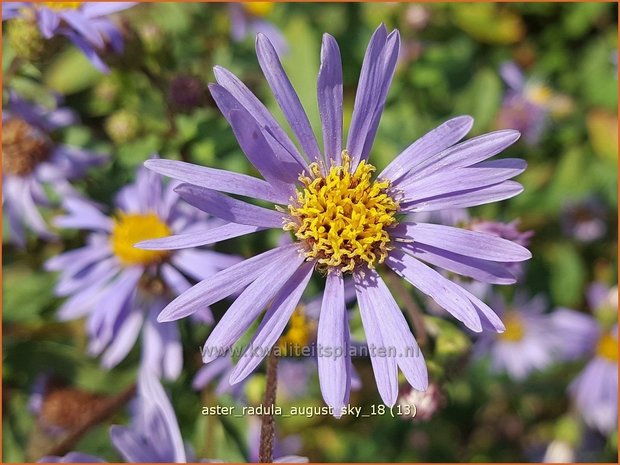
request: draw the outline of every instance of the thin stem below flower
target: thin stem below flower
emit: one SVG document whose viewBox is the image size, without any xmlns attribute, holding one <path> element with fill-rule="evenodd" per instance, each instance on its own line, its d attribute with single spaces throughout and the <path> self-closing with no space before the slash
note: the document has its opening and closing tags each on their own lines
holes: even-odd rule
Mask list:
<svg viewBox="0 0 620 465">
<path fill-rule="evenodd" d="M 274 414 L 277 386 L 277 370 L 278 358 L 273 349 L 269 355 L 267 361 L 266 383 L 265 394 L 263 403 L 263 407 L 267 413 L 262 416 L 262 420 L 260 438 L 259 459 L 259 463 L 273 463 L 273 450 L 275 435 L 275 425 Z"/>
</svg>

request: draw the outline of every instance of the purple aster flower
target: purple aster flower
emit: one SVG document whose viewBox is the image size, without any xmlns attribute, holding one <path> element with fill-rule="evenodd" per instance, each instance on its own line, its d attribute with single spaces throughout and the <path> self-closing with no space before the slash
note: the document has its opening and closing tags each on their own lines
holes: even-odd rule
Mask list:
<svg viewBox="0 0 620 465">
<path fill-rule="evenodd" d="M 617 323 L 617 287 L 610 288 L 600 283 L 594 283 L 588 290 L 588 302 L 596 317 L 576 312 L 567 315 L 567 309 L 555 317 L 559 319 L 556 324 L 561 327 L 564 337 L 571 342 L 565 354 L 567 358 L 589 356 L 589 362 L 569 387 L 569 392 L 587 425 L 606 434 L 613 432 L 617 428 L 618 390 L 618 346 Z"/>
<path fill-rule="evenodd" d="M 157 375 L 172 379 L 177 377 L 182 367 L 182 352 L 177 325 L 173 323 L 157 323 L 156 316 L 173 298 L 191 287 L 189 279 L 202 280 L 238 262 L 238 258 L 208 250 L 187 250 L 176 252 L 146 251 L 133 248 L 133 244 L 144 239 L 162 237 L 175 233 L 215 233 L 218 239 L 231 225 L 213 228 L 218 221 L 206 220 L 206 215 L 181 201 L 173 192 L 174 183 L 164 186 L 160 177 L 143 168 L 139 168 L 135 182 L 123 188 L 118 194 L 116 201 L 117 210 L 113 217 L 107 216 L 94 206 L 78 199 L 67 199 L 64 203 L 67 214 L 56 219 L 58 227 L 83 229 L 91 232 L 84 247 L 66 252 L 49 260 L 46 264 L 46 269 L 60 272 L 60 278 L 56 288 L 57 295 L 68 298 L 58 312 L 60 320 L 70 320 L 84 316 L 88 316 L 87 329 L 90 340 L 89 352 L 93 355 L 102 355 L 103 365 L 109 368 L 114 366 L 124 359 L 142 332 L 142 363 Z M 209 307 L 205 306 L 194 316 L 204 322 L 213 322 Z"/>
<path fill-rule="evenodd" d="M 26 241 L 25 228 L 31 229 L 39 238 L 50 240 L 57 236 L 49 230 L 37 207 L 46 207 L 52 204 L 45 189 L 50 188 L 58 197 L 74 197 L 79 196 L 68 181 L 83 177 L 89 168 L 103 163 L 106 157 L 78 148 L 56 143 L 52 140 L 52 134 L 55 130 L 77 123 L 77 114 L 66 108 L 58 107 L 51 109 L 27 102 L 11 91 L 3 116 L 2 138 L 3 208 L 8 217 L 10 236 L 10 240 L 23 247 Z"/>
<path fill-rule="evenodd" d="M 120 54 L 124 47 L 122 33 L 114 23 L 106 16 L 133 7 L 137 2 L 51 2 L 3 2 L 2 7 L 3 20 L 19 17 L 36 21 L 41 33 L 45 38 L 49 39 L 56 35 L 62 35 L 68 37 L 85 55 L 94 66 L 101 71 L 106 73 L 110 70 L 98 54 L 109 49 L 115 53 Z"/>
<path fill-rule="evenodd" d="M 548 87 L 536 80 L 526 80 L 520 68 L 514 62 L 507 62 L 500 67 L 500 74 L 508 86 L 498 118 L 498 126 L 502 128 L 516 128 L 523 133 L 525 141 L 529 144 L 536 144 L 547 124 L 553 93 Z"/>
<path fill-rule="evenodd" d="M 584 369 L 569 386 L 569 391 L 585 422 L 590 426 L 606 434 L 613 432 L 617 428 L 618 392 L 618 338 L 617 325 L 610 331 L 601 332 L 596 344 L 594 354 Z"/>
<path fill-rule="evenodd" d="M 503 333 L 496 335 L 484 334 L 475 342 L 474 353 L 477 357 L 489 355 L 491 360 L 491 367 L 493 371 L 506 373 L 512 378 L 519 381 L 523 379 L 533 371 L 543 369 L 556 361 L 564 346 L 570 345 L 573 341 L 566 341 L 563 333 L 556 324 L 552 314 L 544 314 L 547 304 L 545 298 L 540 295 L 528 301 L 523 296 L 518 294 L 510 306 L 498 295 L 493 295 L 491 299 L 495 310 L 502 316 L 506 329 Z"/>
<path fill-rule="evenodd" d="M 389 32 L 382 25 L 374 32 L 364 60 L 347 141 L 343 140 L 343 98 L 340 53 L 334 37 L 324 35 L 317 91 L 323 131 L 324 154 L 320 149 L 305 112 L 270 41 L 260 33 L 256 43 L 259 62 L 273 93 L 301 146 L 301 152 L 266 108 L 236 76 L 221 67 L 215 67 L 216 84 L 210 85 L 211 94 L 233 130 L 244 153 L 266 180 L 169 160 L 152 160 L 145 164 L 155 171 L 186 182 L 175 189 L 185 200 L 199 208 L 234 224 L 238 236 L 260 229 L 281 228 L 292 233 L 296 242 L 269 250 L 221 272 L 192 288 L 167 306 L 158 318 L 161 322 L 177 320 L 238 291 L 244 289 L 213 330 L 203 348 L 203 361 L 207 364 L 229 349 L 259 316 L 265 307 L 269 308 L 229 380 L 233 384 L 247 377 L 276 343 L 294 311 L 316 267 L 326 280 L 318 326 L 317 343 L 333 355 L 318 357 L 319 378 L 324 399 L 337 414 L 348 399 L 351 379 L 350 338 L 344 295 L 344 276 L 352 275 L 379 393 L 386 404 L 394 405 L 398 395 L 398 366 L 414 388 L 424 390 L 428 383 L 424 359 L 401 311 L 376 268 L 385 264 L 435 300 L 473 331 L 505 330 L 500 318 L 484 303 L 423 262 L 492 283 L 507 284 L 515 282 L 501 263 L 527 260 L 532 255 L 522 246 L 489 234 L 439 225 L 401 221 L 401 214 L 478 205 L 513 197 L 522 191 L 521 184 L 508 180 L 525 170 L 525 162 L 517 159 L 487 160 L 518 140 L 519 132 L 508 130 L 495 132 L 457 144 L 472 127 L 472 119 L 466 115 L 448 121 L 409 146 L 375 179 L 368 160 L 397 61 L 400 41 L 398 31 Z M 209 239 L 201 233 L 142 242 L 141 247 L 151 250 L 168 250 L 200 245 Z M 273 209 L 257 206 L 222 193 L 236 194 L 277 204 Z"/>
<path fill-rule="evenodd" d="M 278 53 L 282 54 L 288 52 L 288 45 L 286 40 L 281 31 L 272 23 L 264 19 L 272 11 L 275 4 L 274 2 L 233 2 L 228 4 L 230 14 L 231 26 L 231 36 L 235 42 L 239 42 L 244 40 L 249 37 L 255 37 L 257 33 L 262 33 L 270 39 Z"/>
</svg>

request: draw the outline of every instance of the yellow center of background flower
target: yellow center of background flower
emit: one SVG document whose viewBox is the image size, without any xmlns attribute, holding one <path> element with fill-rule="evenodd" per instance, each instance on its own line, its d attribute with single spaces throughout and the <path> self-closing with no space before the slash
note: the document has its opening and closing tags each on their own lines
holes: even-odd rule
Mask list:
<svg viewBox="0 0 620 465">
<path fill-rule="evenodd" d="M 505 327 L 505 331 L 498 335 L 500 339 L 506 342 L 518 342 L 522 340 L 524 336 L 524 327 L 522 319 L 518 312 L 514 311 L 508 311 L 503 318 L 503 320 Z"/>
<path fill-rule="evenodd" d="M 268 15 L 272 11 L 274 6 L 272 2 L 247 2 L 242 4 L 246 11 L 251 14 L 257 16 L 262 17 Z"/>
<path fill-rule="evenodd" d="M 280 351 L 283 356 L 302 356 L 301 352 L 302 348 L 308 346 L 315 328 L 315 323 L 307 318 L 302 306 L 298 306 L 292 315 L 289 321 L 289 325 L 287 331 L 279 338 L 279 345 Z"/>
<path fill-rule="evenodd" d="M 611 332 L 601 337 L 598 342 L 596 350 L 596 355 L 600 357 L 614 362 L 614 363 L 618 361 L 618 342 Z"/>
<path fill-rule="evenodd" d="M 294 220 L 285 222 L 284 229 L 293 232 L 296 238 L 305 244 L 307 258 L 316 260 L 321 268 L 338 267 L 344 272 L 351 271 L 357 266 L 364 263 L 371 267 L 376 263 L 382 263 L 387 256 L 390 239 L 387 228 L 396 224 L 395 216 L 399 208 L 398 204 L 387 192 L 390 185 L 388 181 L 372 181 L 371 176 L 376 168 L 362 160 L 352 175 L 350 171 L 350 156 L 344 151 L 342 157 L 344 163 L 340 166 L 332 166 L 326 178 L 321 175 L 319 166 L 315 163 L 310 166 L 312 177 L 299 176 L 304 187 L 303 191 L 298 192 L 296 205 L 289 205 L 289 211 Z"/>
<path fill-rule="evenodd" d="M 69 2 L 65 2 L 61 1 L 59 2 L 49 1 L 47 2 L 41 2 L 44 6 L 52 10 L 57 11 L 65 10 L 70 9 L 76 9 L 80 7 L 83 2 L 77 1 Z"/>
<path fill-rule="evenodd" d="M 138 265 L 147 265 L 163 261 L 168 255 L 169 251 L 159 251 L 143 250 L 135 248 L 134 244 L 143 240 L 160 238 L 171 235 L 171 230 L 155 213 L 141 214 L 126 214 L 121 212 L 115 220 L 110 239 L 110 243 L 114 254 L 118 257 L 122 264 L 129 266 Z"/>
<path fill-rule="evenodd" d="M 550 103 L 553 96 L 553 91 L 547 86 L 540 84 L 532 84 L 527 87 L 526 92 L 527 98 L 532 102 L 536 104 L 541 106 L 545 106 Z"/>
</svg>

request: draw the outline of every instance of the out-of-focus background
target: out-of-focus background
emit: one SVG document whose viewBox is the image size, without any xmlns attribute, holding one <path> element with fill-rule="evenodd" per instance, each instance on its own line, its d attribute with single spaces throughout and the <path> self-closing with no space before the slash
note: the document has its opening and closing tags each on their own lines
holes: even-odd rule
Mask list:
<svg viewBox="0 0 620 465">
<path fill-rule="evenodd" d="M 115 193 L 134 178 L 135 169 L 153 154 L 207 166 L 251 173 L 248 163 L 206 89 L 216 64 L 234 71 L 271 109 L 278 110 L 259 68 L 254 51 L 254 30 L 265 30 L 277 37 L 284 65 L 316 129 L 320 129 L 315 88 L 322 33 L 336 37 L 343 57 L 346 129 L 366 44 L 379 23 L 401 30 L 402 44 L 400 59 L 371 158 L 380 169 L 411 142 L 450 117 L 466 113 L 476 118 L 471 136 L 502 128 L 518 128 L 524 135 L 506 154 L 528 160 L 528 170 L 517 179 L 526 187 L 524 193 L 511 200 L 473 209 L 470 217 L 505 222 L 517 219 L 519 231 L 533 231 L 529 247 L 533 254 L 517 285 L 497 291 L 516 310 L 520 297 L 545 297 L 544 314 L 566 307 L 589 316 L 607 330 L 613 327 L 617 248 L 617 5 L 612 3 L 418 4 L 237 4 L 140 4 L 111 16 L 124 40 L 123 54 L 102 53 L 110 73 L 99 72 L 69 38 L 60 35 L 48 40 L 22 18 L 3 21 L 3 101 L 6 106 L 12 91 L 27 101 L 50 107 L 59 96 L 81 119 L 52 133 L 54 141 L 108 155 L 109 160 L 72 184 L 81 194 L 110 209 Z M 480 345 L 455 320 L 439 318 L 420 295 L 407 286 L 406 290 L 424 310 L 429 340 L 423 348 L 433 384 L 432 392 L 418 399 L 404 388 L 398 405 L 415 404 L 419 411 L 414 419 L 386 413 L 365 418 L 317 416 L 275 417 L 282 449 L 321 462 L 356 461 L 617 461 L 617 428 L 598 428 L 568 390 L 594 357 L 616 358 L 597 349 L 571 360 L 554 360 L 519 377 L 495 368 Z M 59 238 L 45 241 L 28 232 L 24 248 L 11 244 L 5 216 L 3 246 L 3 460 L 10 462 L 38 460 L 54 443 L 40 418 L 69 430 L 89 419 L 98 404 L 135 382 L 141 349 L 135 347 L 122 363 L 109 370 L 88 354 L 85 320 L 59 321 L 55 314 L 63 299 L 54 295 L 56 275 L 43 269 L 46 259 L 83 245 L 87 234 L 74 230 L 57 230 Z M 258 418 L 201 415 L 204 405 L 259 405 L 265 387 L 262 366 L 244 387 L 241 399 L 217 392 L 217 383 L 193 391 L 192 380 L 201 366 L 199 348 L 212 327 L 185 320 L 180 325 L 185 364 L 179 379 L 164 382 L 184 437 L 199 457 L 246 462 L 256 446 Z M 282 379 L 278 406 L 323 406 L 314 361 L 286 361 L 303 365 Z M 117 462 L 120 458 L 107 436 L 110 424 L 129 424 L 130 412 L 121 406 L 80 436 L 73 448 Z M 352 394 L 351 403 L 369 413 L 380 403 L 369 359 L 354 360 L 362 386 Z M 278 240 L 277 236 L 263 234 L 217 244 L 216 250 L 250 256 Z M 593 284 L 606 288 L 605 316 L 587 298 Z M 590 390 L 611 389 L 618 382 L 616 376 L 594 380 Z M 52 195 L 52 205 L 39 209 L 48 221 L 63 211 Z M 356 308 L 352 322 L 354 338 L 364 340 Z M 40 391 L 42 379 L 65 388 Z M 213 306 L 218 317 L 230 303 Z"/>
</svg>

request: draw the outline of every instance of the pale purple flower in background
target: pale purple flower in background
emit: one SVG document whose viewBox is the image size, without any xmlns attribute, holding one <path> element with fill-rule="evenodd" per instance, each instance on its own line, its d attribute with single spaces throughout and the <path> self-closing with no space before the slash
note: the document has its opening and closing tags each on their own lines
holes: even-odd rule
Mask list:
<svg viewBox="0 0 620 465">
<path fill-rule="evenodd" d="M 87 331 L 89 338 L 89 352 L 93 355 L 102 355 L 102 364 L 110 369 L 124 359 L 142 333 L 142 364 L 158 375 L 172 380 L 178 376 L 182 367 L 182 351 L 178 329 L 175 323 L 157 323 L 156 316 L 173 298 L 191 287 L 190 280 L 202 280 L 238 262 L 240 258 L 208 250 L 188 250 L 170 253 L 145 251 L 133 248 L 133 244 L 143 239 L 161 237 L 174 233 L 200 232 L 208 235 L 214 226 L 222 223 L 217 220 L 206 219 L 207 215 L 182 202 L 173 191 L 174 183 L 164 186 L 161 178 L 144 168 L 139 168 L 135 182 L 119 190 L 115 205 L 117 210 L 113 216 L 107 216 L 91 204 L 75 198 L 66 199 L 64 203 L 67 214 L 55 219 L 56 226 L 91 231 L 86 246 L 51 258 L 46 264 L 46 269 L 61 272 L 55 294 L 68 298 L 59 309 L 58 316 L 63 321 L 87 316 Z M 201 321 L 209 323 L 213 321 L 209 307 L 204 306 L 194 316 Z"/>
<path fill-rule="evenodd" d="M 163 463 L 169 462 L 176 463 L 183 463 L 195 461 L 190 447 L 184 444 L 174 410 L 163 388 L 155 375 L 143 369 L 139 374 L 137 399 L 133 409 L 132 425 L 128 426 L 113 425 L 110 429 L 110 437 L 113 445 L 127 463 L 144 463 L 148 462 Z M 46 456 L 38 462 L 47 463 L 54 463 L 105 462 L 101 458 L 77 452 L 71 452 L 63 457 Z"/>
<path fill-rule="evenodd" d="M 588 303 L 596 318 L 581 313 L 570 318 L 564 317 L 560 324 L 565 338 L 571 342 L 566 353 L 567 359 L 588 356 L 589 360 L 585 367 L 569 387 L 569 392 L 585 423 L 605 434 L 609 434 L 617 428 L 618 390 L 618 345 L 617 322 L 617 287 L 610 288 L 600 283 L 594 283 L 589 287 L 587 295 Z"/>
<path fill-rule="evenodd" d="M 68 37 L 84 54 L 97 69 L 106 73 L 110 70 L 99 55 L 108 49 L 117 54 L 122 53 L 124 46 L 122 33 L 112 20 L 107 17 L 114 13 L 128 9 L 136 4 L 136 2 L 48 2 L 2 2 L 2 18 L 6 20 L 19 17 L 36 21 L 42 35 L 47 39 L 60 35 Z"/>
<path fill-rule="evenodd" d="M 187 202 L 230 223 L 237 237 L 263 229 L 278 228 L 293 232 L 296 242 L 267 251 L 225 270 L 193 287 L 166 307 L 158 317 L 160 322 L 178 320 L 245 288 L 212 331 L 203 349 L 203 361 L 208 364 L 229 349 L 268 306 L 267 312 L 230 378 L 233 385 L 249 376 L 276 343 L 294 311 L 316 267 L 327 277 L 318 326 L 317 344 L 333 350 L 332 356 L 318 356 L 319 379 L 323 396 L 337 416 L 348 400 L 351 382 L 350 337 L 344 294 L 344 276 L 352 274 L 368 346 L 373 348 L 371 360 L 380 396 L 387 405 L 394 406 L 398 395 L 398 366 L 414 389 L 427 389 L 427 367 L 402 312 L 375 268 L 383 263 L 435 300 L 473 331 L 504 331 L 500 318 L 485 304 L 422 261 L 497 285 L 516 282 L 500 263 L 528 260 L 531 255 L 524 247 L 493 235 L 439 225 L 399 221 L 400 214 L 473 206 L 510 198 L 522 192 L 522 185 L 509 180 L 527 167 L 522 159 L 487 160 L 517 141 L 520 133 L 509 130 L 494 132 L 457 144 L 471 130 L 473 119 L 463 115 L 440 125 L 407 148 L 374 180 L 368 160 L 397 62 L 400 40 L 398 30 L 389 33 L 382 24 L 374 33 L 364 58 L 347 141 L 343 140 L 343 104 L 342 71 L 339 48 L 333 36 L 324 34 L 317 93 L 323 131 L 324 149 L 322 153 L 300 101 L 289 80 L 269 39 L 259 33 L 256 44 L 259 62 L 273 93 L 301 146 L 301 152 L 267 109 L 236 76 L 221 67 L 214 68 L 217 83 L 210 86 L 211 93 L 233 130 L 244 153 L 266 180 L 169 160 L 153 160 L 145 163 L 151 170 L 187 182 L 175 189 Z M 142 242 L 139 246 L 151 250 L 179 249 L 204 244 L 208 238 L 201 232 Z M 222 193 L 234 194 L 278 204 L 275 209 L 260 207 Z M 347 355 L 333 357 L 334 351 Z"/>
<path fill-rule="evenodd" d="M 603 237 L 607 230 L 607 211 L 604 204 L 595 197 L 588 197 L 584 199 L 567 201 L 562 207 L 560 221 L 563 233 L 567 236 L 573 238 L 582 243 L 589 243 L 597 240 Z"/>
<path fill-rule="evenodd" d="M 278 27 L 264 18 L 269 15 L 276 4 L 275 2 L 232 2 L 228 4 L 231 23 L 231 36 L 235 42 L 240 42 L 246 39 L 255 37 L 258 33 L 262 33 L 269 38 L 278 53 L 283 54 L 288 53 L 288 45 L 286 39 Z"/>
<path fill-rule="evenodd" d="M 491 362 L 491 369 L 496 372 L 506 373 L 512 378 L 518 381 L 525 379 L 531 372 L 544 369 L 559 359 L 564 347 L 571 345 L 572 341 L 566 340 L 565 335 L 561 330 L 552 314 L 545 313 L 547 305 L 546 300 L 541 294 L 529 300 L 523 294 L 517 294 L 510 305 L 500 295 L 494 294 L 490 299 L 495 310 L 502 318 L 506 327 L 506 332 L 496 335 L 484 333 L 478 338 L 474 346 L 474 354 L 477 358 L 488 356 Z M 568 312 L 578 313 L 570 310 L 564 310 Z"/>
<path fill-rule="evenodd" d="M 54 195 L 61 198 L 79 196 L 78 192 L 74 190 L 69 181 L 83 177 L 90 168 L 101 164 L 106 160 L 104 156 L 79 148 L 53 142 L 52 134 L 55 130 L 75 124 L 79 118 L 71 109 L 58 107 L 59 100 L 55 108 L 49 109 L 23 100 L 15 92 L 10 92 L 7 106 L 3 110 L 2 145 L 3 209 L 7 216 L 11 241 L 22 247 L 26 244 L 26 228 L 30 229 L 39 237 L 46 240 L 55 239 L 56 235 L 50 231 L 38 208 L 54 205 L 45 189 L 49 187 Z"/>
<path fill-rule="evenodd" d="M 516 128 L 523 134 L 525 142 L 533 145 L 538 142 L 543 131 L 547 127 L 551 101 L 553 94 L 551 90 L 541 82 L 533 79 L 526 79 L 521 69 L 514 62 L 506 62 L 500 66 L 500 74 L 508 87 L 498 117 L 498 128 Z"/>
<path fill-rule="evenodd" d="M 274 460 L 274 463 L 308 463 L 308 458 L 295 455 L 301 450 L 301 438 L 296 435 L 289 435 L 281 438 L 277 433 L 274 438 L 273 453 L 273 457 L 280 457 Z M 249 448 L 248 453 L 249 463 L 259 463 L 260 440 L 261 426 L 261 421 L 256 417 L 251 417 L 249 421 L 248 436 L 248 444 Z"/>
</svg>

